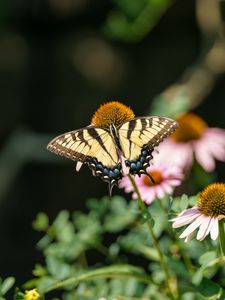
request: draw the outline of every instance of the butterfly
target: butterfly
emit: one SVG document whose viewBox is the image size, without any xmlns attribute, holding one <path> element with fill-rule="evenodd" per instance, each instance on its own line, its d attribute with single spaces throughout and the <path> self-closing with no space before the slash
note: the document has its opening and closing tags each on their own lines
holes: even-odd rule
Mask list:
<svg viewBox="0 0 225 300">
<path fill-rule="evenodd" d="M 178 126 L 177 122 L 170 118 L 154 116 L 148 117 L 139 117 L 133 118 L 133 114 L 125 114 L 124 108 L 115 106 L 118 104 L 126 106 L 117 102 L 110 102 L 105 104 L 107 107 L 96 112 L 92 124 L 86 127 L 59 135 L 48 144 L 47 149 L 52 152 L 66 157 L 77 162 L 76 168 L 78 172 L 82 164 L 86 164 L 91 170 L 94 176 L 99 177 L 104 181 L 108 183 L 110 194 L 113 186 L 118 184 L 119 180 L 122 179 L 123 173 L 127 174 L 128 172 L 133 175 L 149 174 L 146 171 L 150 164 L 151 159 L 153 158 L 152 153 L 155 147 L 174 131 Z"/>
</svg>

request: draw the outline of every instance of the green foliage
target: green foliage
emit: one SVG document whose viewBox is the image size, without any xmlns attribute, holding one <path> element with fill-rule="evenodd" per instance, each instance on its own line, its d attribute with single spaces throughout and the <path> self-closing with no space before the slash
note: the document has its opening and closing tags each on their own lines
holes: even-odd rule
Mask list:
<svg viewBox="0 0 225 300">
<path fill-rule="evenodd" d="M 212 173 L 206 172 L 195 160 L 191 171 L 190 177 L 193 183 L 193 185 L 199 189 L 203 189 L 204 187 L 208 185 L 212 182 L 216 180 L 216 178 L 215 173 Z"/>
<path fill-rule="evenodd" d="M 110 37 L 122 40 L 126 42 L 138 42 L 155 26 L 167 9 L 173 2 L 172 0 L 138 0 L 140 1 L 132 0 L 114 0 L 115 7 L 114 7 L 109 14 L 104 27 L 104 32 Z"/>
<path fill-rule="evenodd" d="M 164 256 L 167 266 L 171 273 L 171 281 L 176 288 L 177 299 L 187 300 L 218 299 L 224 299 L 225 292 L 222 287 L 224 283 L 223 278 L 225 274 L 224 266 L 224 257 L 218 257 L 218 248 L 208 239 L 201 243 L 194 239 L 187 243 L 180 241 L 175 230 L 171 228 L 169 218 L 197 202 L 197 195 L 189 197 L 185 194 L 172 200 L 167 197 L 153 202 L 151 206 L 143 208 L 140 213 L 137 201 L 126 201 L 123 197 L 115 196 L 111 198 L 105 197 L 101 199 L 91 199 L 86 203 L 89 209 L 87 213 L 78 212 L 70 213 L 65 210 L 59 212 L 52 224 L 43 213 L 38 214 L 36 220 L 32 223 L 35 229 L 43 232 L 44 236 L 37 244 L 39 249 L 43 252 L 45 263 L 36 265 L 33 271 L 34 278 L 26 282 L 23 287 L 27 290 L 37 288 L 42 296 L 56 289 L 61 291 L 61 298 L 53 298 L 64 300 L 82 299 L 84 300 L 104 298 L 108 299 L 140 299 L 144 300 L 171 299 L 164 288 L 165 274 L 160 265 L 161 258 L 149 233 L 147 224 L 152 224 L 157 241 Z M 11 277 L 1 283 L 2 298 L 14 282 Z M 89 255 L 90 251 L 102 256 L 101 263 L 95 264 L 89 262 Z M 132 256 L 142 258 L 144 269 L 134 265 Z M 20 300 L 24 298 L 24 293 L 17 289 L 13 300 Z"/>
<path fill-rule="evenodd" d="M 178 88 L 178 91 L 174 96 L 172 101 L 168 99 L 163 95 L 159 95 L 155 97 L 154 98 L 151 107 L 151 111 L 148 113 L 151 115 L 158 115 L 171 117 L 173 118 L 180 114 L 188 111 L 190 105 L 188 95 L 181 89 L 180 91 Z"/>
<path fill-rule="evenodd" d="M 15 282 L 15 279 L 13 277 L 9 277 L 3 280 L 0 277 L 0 300 L 2 300 L 6 299 L 5 297 L 8 291 L 11 289 Z"/>
<path fill-rule="evenodd" d="M 17 288 L 16 287 L 14 295 L 13 300 L 23 300 L 24 298 L 24 293 L 19 290 L 21 289 Z"/>
</svg>

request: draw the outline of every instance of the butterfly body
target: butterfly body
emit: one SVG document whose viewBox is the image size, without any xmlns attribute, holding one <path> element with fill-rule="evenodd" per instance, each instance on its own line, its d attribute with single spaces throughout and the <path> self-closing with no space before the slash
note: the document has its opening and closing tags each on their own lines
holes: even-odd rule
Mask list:
<svg viewBox="0 0 225 300">
<path fill-rule="evenodd" d="M 108 182 L 110 191 L 114 185 L 117 185 L 119 181 L 127 170 L 131 174 L 136 175 L 146 174 L 146 169 L 150 164 L 151 159 L 153 158 L 152 153 L 155 147 L 176 129 L 178 125 L 177 122 L 169 118 L 161 117 L 144 117 L 134 118 L 133 112 L 128 110 L 126 106 L 117 102 L 110 102 L 105 104 L 107 108 L 106 113 L 102 107 L 95 114 L 92 120 L 94 120 L 90 126 L 63 134 L 52 140 L 48 145 L 48 150 L 76 161 L 80 164 L 86 164 L 91 170 L 94 176 L 99 177 L 104 181 Z M 126 110 L 124 113 L 124 106 Z"/>
</svg>

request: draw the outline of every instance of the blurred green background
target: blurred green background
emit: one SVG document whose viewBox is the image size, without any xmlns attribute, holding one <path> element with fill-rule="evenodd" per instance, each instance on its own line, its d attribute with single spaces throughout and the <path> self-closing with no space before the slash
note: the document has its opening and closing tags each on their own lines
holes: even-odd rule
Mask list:
<svg viewBox="0 0 225 300">
<path fill-rule="evenodd" d="M 92 177 L 90 171 L 84 167 L 79 173 L 75 172 L 74 163 L 47 152 L 46 145 L 54 135 L 89 125 L 91 116 L 99 105 L 108 100 L 119 100 L 132 107 L 137 116 L 148 114 L 153 98 L 171 85 L 183 78 L 183 72 L 191 65 L 201 64 L 202 59 L 217 37 L 217 33 L 201 29 L 196 19 L 196 2 L 192 0 L 139 0 L 108 0 L 23 0 L 17 1 L 1 0 L 0 5 L 0 76 L 1 98 L 0 121 L 0 235 L 1 239 L 0 258 L 0 276 L 5 277 L 11 275 L 16 277 L 19 285 L 30 278 L 34 263 L 42 258 L 35 248 L 35 244 L 41 236 L 32 229 L 31 223 L 38 211 L 45 211 L 52 220 L 61 209 L 75 210 L 80 209 L 85 210 L 85 200 L 90 197 L 100 197 L 108 192 L 106 184 Z M 193 108 L 213 127 L 225 127 L 224 113 L 225 109 L 225 77 L 222 70 L 213 75 L 211 90 L 204 97 L 205 101 Z M 224 178 L 224 168 L 221 162 L 219 166 L 219 179 Z M 220 4 L 223 10 L 223 1 L 210 0 Z M 115 189 L 113 194 L 122 192 Z M 207 10 L 202 14 L 207 17 Z M 210 2 L 205 0 L 201 3 Z"/>
</svg>

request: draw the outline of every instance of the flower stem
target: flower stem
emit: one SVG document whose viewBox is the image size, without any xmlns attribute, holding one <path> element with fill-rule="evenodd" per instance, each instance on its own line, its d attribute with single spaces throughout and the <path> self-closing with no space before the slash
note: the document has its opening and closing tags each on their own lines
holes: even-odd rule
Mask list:
<svg viewBox="0 0 225 300">
<path fill-rule="evenodd" d="M 222 254 L 223 255 L 225 255 L 225 235 L 224 226 L 224 222 L 225 221 L 221 220 L 219 222 L 219 234 L 220 246 Z"/>
<path fill-rule="evenodd" d="M 170 276 L 169 271 L 162 252 L 159 245 L 156 237 L 153 230 L 152 225 L 149 219 L 147 219 L 147 223 L 148 229 L 153 241 L 154 246 L 158 253 L 160 263 L 165 275 L 165 281 L 168 291 L 169 296 L 170 294 L 171 299 L 176 299 L 172 291 L 170 283 Z M 146 214 L 146 208 L 141 196 L 141 195 L 134 179 L 129 173 L 128 176 L 133 186 L 134 190 L 137 195 L 138 201 L 138 203 L 144 215 Z M 148 213 L 151 217 L 150 212 L 148 212 Z"/>
<path fill-rule="evenodd" d="M 137 268 L 129 265 L 113 265 L 115 266 L 110 266 L 88 271 L 83 273 L 84 274 L 79 274 L 69 278 L 61 281 L 57 281 L 49 286 L 45 286 L 41 288 L 39 288 L 40 291 L 43 295 L 51 291 L 58 289 L 62 289 L 69 286 L 73 286 L 75 288 L 80 282 L 94 280 L 100 278 L 134 278 L 139 281 L 148 284 L 146 285 L 152 284 L 152 281 L 150 277 Z"/>
</svg>

